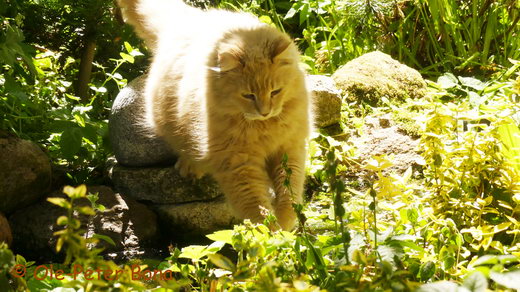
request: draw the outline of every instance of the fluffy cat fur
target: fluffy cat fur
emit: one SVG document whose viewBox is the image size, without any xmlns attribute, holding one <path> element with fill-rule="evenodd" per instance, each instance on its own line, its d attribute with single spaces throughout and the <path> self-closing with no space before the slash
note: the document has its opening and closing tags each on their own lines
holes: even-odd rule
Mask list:
<svg viewBox="0 0 520 292">
<path fill-rule="evenodd" d="M 178 0 L 118 0 L 127 21 L 134 26 L 139 36 L 143 38 L 154 55 L 145 90 L 145 111 L 147 122 L 157 134 L 165 139 L 179 156 L 176 166 L 183 175 L 193 174 L 198 177 L 207 172 L 215 178 L 237 216 L 257 222 L 263 221 L 266 209 L 274 212 L 281 227 L 286 230 L 292 229 L 297 221 L 292 206 L 293 202 L 301 204 L 303 191 L 306 141 L 310 128 L 310 105 L 303 72 L 299 67 L 299 53 L 295 45 L 287 35 L 263 23 L 249 14 L 217 10 L 203 11 L 189 6 Z M 281 166 L 283 154 L 288 156 L 288 165 L 292 172 L 290 179 L 292 194 L 284 185 L 285 173 Z M 270 188 L 275 191 L 274 197 L 269 193 Z"/>
</svg>

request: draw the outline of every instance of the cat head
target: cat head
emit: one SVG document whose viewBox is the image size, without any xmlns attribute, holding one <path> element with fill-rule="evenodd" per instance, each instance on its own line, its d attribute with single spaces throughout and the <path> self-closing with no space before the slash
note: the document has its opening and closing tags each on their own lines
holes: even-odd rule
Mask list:
<svg viewBox="0 0 520 292">
<path fill-rule="evenodd" d="M 215 97 L 228 113 L 237 114 L 242 114 L 246 120 L 265 120 L 279 115 L 282 111 L 286 101 L 294 97 L 294 87 L 300 85 L 296 81 L 302 74 L 298 66 L 299 54 L 295 45 L 288 37 L 272 28 L 266 26 L 259 28 L 235 32 L 227 39 L 220 44 L 215 55 L 215 65 L 211 69 L 213 73 L 210 78 L 215 78 Z"/>
</svg>

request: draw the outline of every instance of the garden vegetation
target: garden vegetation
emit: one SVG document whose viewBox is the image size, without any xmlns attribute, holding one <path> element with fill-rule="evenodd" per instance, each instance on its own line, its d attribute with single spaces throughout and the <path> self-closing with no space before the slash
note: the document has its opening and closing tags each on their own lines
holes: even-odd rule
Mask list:
<svg viewBox="0 0 520 292">
<path fill-rule="evenodd" d="M 65 263 L 53 263 L 54 278 L 48 276 L 50 265 L 26 261 L 22 255 L 16 255 L 4 244 L 0 244 L 0 291 L 12 291 L 348 291 L 514 291 L 520 288 L 520 2 L 513 0 L 398 0 L 327 0 L 323 1 L 223 0 L 211 4 L 219 7 L 248 11 L 294 36 L 303 54 L 302 62 L 310 73 L 329 75 L 346 62 L 367 52 L 379 50 L 420 71 L 428 81 L 428 92 L 424 98 L 393 101 L 384 98 L 376 105 L 344 101 L 340 128 L 316 132 L 309 146 L 307 203 L 294 206 L 299 219 L 299 229 L 294 232 L 271 231 L 265 226 L 248 222 L 208 235 L 211 244 L 171 247 L 169 257 L 160 261 L 142 259 L 117 264 L 99 257 L 101 250 L 91 247 L 101 240 L 110 242 L 110 238 L 98 235 L 85 239 L 77 216 L 91 216 L 104 210 L 84 185 L 103 182 L 104 163 L 111 152 L 107 139 L 107 120 L 111 104 L 119 90 L 130 80 L 143 73 L 147 65 L 146 50 L 128 27 L 123 25 L 116 7 L 108 0 L 73 1 L 69 0 L 0 0 L 0 130 L 34 141 L 46 149 L 54 164 L 66 169 L 69 184 L 79 187 L 65 187 L 66 198 L 48 198 L 50 202 L 66 209 L 67 215 L 55 219 L 63 229 L 55 234 L 58 238 L 56 250 L 65 253 Z M 402 174 L 391 173 L 392 156 L 375 156 L 365 163 L 359 163 L 356 146 L 347 137 L 361 130 L 366 116 L 388 114 L 419 138 L 420 168 L 410 168 Z M 363 183 L 349 180 L 348 172 L 362 173 Z M 25 277 L 16 276 L 17 264 L 26 267 Z M 87 198 L 92 206 L 76 204 L 81 198 Z M 78 266 L 95 274 L 74 273 Z M 291 169 L 284 167 L 289 181 Z"/>
</svg>

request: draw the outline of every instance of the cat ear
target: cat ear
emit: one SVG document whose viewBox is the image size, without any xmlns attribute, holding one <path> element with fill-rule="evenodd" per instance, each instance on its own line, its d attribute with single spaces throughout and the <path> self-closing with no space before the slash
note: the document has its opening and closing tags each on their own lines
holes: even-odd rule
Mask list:
<svg viewBox="0 0 520 292">
<path fill-rule="evenodd" d="M 278 38 L 273 44 L 271 54 L 271 59 L 273 63 L 278 62 L 282 64 L 288 64 L 292 63 L 293 56 L 291 48 L 291 42 L 289 39 L 285 38 Z"/>
<path fill-rule="evenodd" d="M 219 71 L 224 72 L 234 69 L 240 65 L 241 65 L 241 60 L 240 58 L 236 52 L 226 52 L 228 51 L 224 52 L 218 53 L 218 65 Z"/>
</svg>

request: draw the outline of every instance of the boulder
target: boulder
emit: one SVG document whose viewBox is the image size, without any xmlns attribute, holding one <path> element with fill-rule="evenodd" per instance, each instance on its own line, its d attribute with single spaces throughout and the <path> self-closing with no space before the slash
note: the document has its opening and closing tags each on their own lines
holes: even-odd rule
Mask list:
<svg viewBox="0 0 520 292">
<path fill-rule="evenodd" d="M 153 208 L 161 219 L 165 226 L 166 231 L 171 234 L 183 238 L 204 234 L 208 234 L 217 230 L 229 228 L 235 223 L 241 222 L 233 216 L 231 208 L 226 202 L 223 196 L 210 201 L 200 202 L 194 202 L 182 204 L 154 205 Z"/>
<path fill-rule="evenodd" d="M 47 156 L 35 143 L 5 134 L 0 133 L 0 211 L 8 214 L 20 208 L 28 205 L 36 201 L 46 193 L 50 187 L 51 181 L 51 163 Z"/>
<path fill-rule="evenodd" d="M 373 155 L 393 155 L 393 166 L 384 171 L 385 173 L 392 172 L 402 174 L 410 167 L 415 170 L 420 170 L 423 159 L 416 149 L 418 145 L 419 140 L 408 135 L 403 132 L 399 125 L 395 123 L 390 115 L 386 114 L 381 116 L 369 116 L 365 118 L 365 123 L 361 130 L 362 136 L 351 136 L 348 142 L 357 147 L 357 156 L 361 164 L 365 164 Z M 352 172 L 356 172 L 355 176 L 359 176 L 361 170 L 351 169 Z"/>
<path fill-rule="evenodd" d="M 161 139 L 153 134 L 150 129 L 145 126 L 144 115 L 144 98 L 143 93 L 146 81 L 146 74 L 135 79 L 119 92 L 113 104 L 109 121 L 109 133 L 113 151 L 118 162 L 123 165 L 130 166 L 171 165 L 175 160 L 175 156 L 171 151 L 168 145 Z"/>
<path fill-rule="evenodd" d="M 374 51 L 363 55 L 357 58 L 352 60 L 337 70 L 332 76 L 340 90 L 342 90 L 348 100 L 355 101 L 363 101 L 377 106 L 384 96 L 390 100 L 403 100 L 407 98 L 420 98 L 424 96 L 426 92 L 426 82 L 418 71 L 400 63 L 392 58 L 388 55 L 378 51 Z"/>
<path fill-rule="evenodd" d="M 167 204 L 211 200 L 222 195 L 217 185 L 210 176 L 205 176 L 200 179 L 191 179 L 182 177 L 177 170 L 173 166 L 167 167 L 126 167 L 117 163 L 108 167 L 108 175 L 117 191 L 133 198 L 139 201 L 157 204 Z"/>
<path fill-rule="evenodd" d="M 12 242 L 12 233 L 10 228 L 9 223 L 6 218 L 1 212 L 0 214 L 0 243 L 4 242 L 7 243 L 8 246 L 11 246 Z"/>
<path fill-rule="evenodd" d="M 307 85 L 312 97 L 314 108 L 314 122 L 316 127 L 323 128 L 338 123 L 341 118 L 341 107 L 342 103 L 341 92 L 336 86 L 334 80 L 330 77 L 318 75 L 309 75 L 307 78 Z"/>
<path fill-rule="evenodd" d="M 98 193 L 99 198 L 97 202 L 106 208 L 103 212 L 99 212 L 94 216 L 81 216 L 82 229 L 86 231 L 86 236 L 90 236 L 95 233 L 108 236 L 114 241 L 115 247 L 101 240 L 99 246 L 105 248 L 104 254 L 117 258 L 131 258 L 145 252 L 147 248 L 153 247 L 159 235 L 157 220 L 155 213 L 142 204 L 126 196 L 114 192 L 106 186 L 93 186 L 88 188 L 88 193 Z M 55 253 L 56 238 L 53 233 L 64 228 L 56 224 L 57 217 L 65 215 L 65 209 L 43 200 L 19 210 L 10 217 L 13 234 L 15 251 L 31 258 L 49 260 Z M 60 193 L 54 193 L 50 197 L 66 197 Z M 83 200 L 78 203 L 84 205 L 90 205 L 89 201 Z"/>
</svg>

